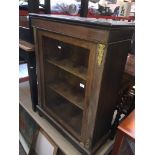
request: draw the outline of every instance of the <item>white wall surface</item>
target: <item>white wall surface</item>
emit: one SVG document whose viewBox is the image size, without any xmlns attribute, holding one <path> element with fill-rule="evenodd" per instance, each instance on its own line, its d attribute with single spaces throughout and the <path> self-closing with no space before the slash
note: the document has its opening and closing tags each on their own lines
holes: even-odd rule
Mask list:
<svg viewBox="0 0 155 155">
<path fill-rule="evenodd" d="M 35 150 L 38 155 L 53 155 L 54 149 L 54 147 L 52 145 L 44 135 L 40 132 L 39 133 L 36 141 Z"/>
</svg>

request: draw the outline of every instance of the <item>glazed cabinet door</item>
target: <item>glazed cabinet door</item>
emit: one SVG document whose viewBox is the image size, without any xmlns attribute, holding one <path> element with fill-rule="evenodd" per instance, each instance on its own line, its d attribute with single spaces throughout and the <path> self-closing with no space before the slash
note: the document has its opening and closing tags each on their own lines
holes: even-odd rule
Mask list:
<svg viewBox="0 0 155 155">
<path fill-rule="evenodd" d="M 86 134 L 85 132 L 87 121 L 87 111 L 89 104 L 89 95 L 91 87 L 93 65 L 95 57 L 96 44 L 75 38 L 70 37 L 62 34 L 58 34 L 51 32 L 44 31 L 39 29 L 37 32 L 38 44 L 37 53 L 37 57 L 39 72 L 39 87 L 40 103 L 39 103 L 44 110 L 76 138 L 84 143 Z"/>
</svg>

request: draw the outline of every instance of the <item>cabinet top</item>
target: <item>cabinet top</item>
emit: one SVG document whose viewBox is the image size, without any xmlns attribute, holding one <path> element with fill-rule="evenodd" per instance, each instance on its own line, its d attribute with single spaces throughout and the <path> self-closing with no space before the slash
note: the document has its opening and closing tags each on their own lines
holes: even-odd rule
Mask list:
<svg viewBox="0 0 155 155">
<path fill-rule="evenodd" d="M 107 19 L 103 19 L 89 18 L 75 16 L 59 15 L 55 15 L 39 14 L 31 13 L 29 14 L 30 18 L 34 18 L 43 19 L 51 21 L 58 21 L 58 22 L 74 24 L 78 25 L 91 27 L 98 28 L 110 28 L 115 27 L 113 28 L 118 27 L 116 28 L 123 27 L 134 27 L 135 23 L 133 22 L 117 21 Z"/>
</svg>

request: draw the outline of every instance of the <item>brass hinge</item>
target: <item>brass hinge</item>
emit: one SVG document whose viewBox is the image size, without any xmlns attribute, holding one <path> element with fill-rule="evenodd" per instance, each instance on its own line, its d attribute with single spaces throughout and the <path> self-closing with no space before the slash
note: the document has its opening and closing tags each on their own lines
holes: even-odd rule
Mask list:
<svg viewBox="0 0 155 155">
<path fill-rule="evenodd" d="M 101 65 L 103 58 L 104 53 L 105 45 L 101 43 L 99 43 L 97 48 L 98 52 L 98 58 L 97 56 L 98 66 L 100 66 Z"/>
</svg>

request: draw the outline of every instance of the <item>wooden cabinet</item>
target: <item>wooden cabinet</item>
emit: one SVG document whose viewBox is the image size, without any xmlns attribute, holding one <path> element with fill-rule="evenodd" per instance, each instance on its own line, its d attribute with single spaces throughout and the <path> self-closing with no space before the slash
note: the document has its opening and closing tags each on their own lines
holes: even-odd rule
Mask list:
<svg viewBox="0 0 155 155">
<path fill-rule="evenodd" d="M 37 65 L 38 87 L 39 96 L 37 109 L 66 136 L 84 153 L 81 154 L 93 154 L 107 138 L 110 132 L 111 123 L 120 82 L 126 61 L 127 55 L 130 49 L 132 33 L 134 28 L 133 24 L 123 24 L 120 22 L 113 22 L 97 21 L 77 17 L 44 15 L 30 14 L 30 20 L 34 30 Z"/>
<path fill-rule="evenodd" d="M 125 120 L 124 119 L 118 127 L 118 129 L 115 141 L 114 147 L 112 153 L 112 155 L 134 155 L 135 153 L 135 110 L 133 110 Z"/>
</svg>

